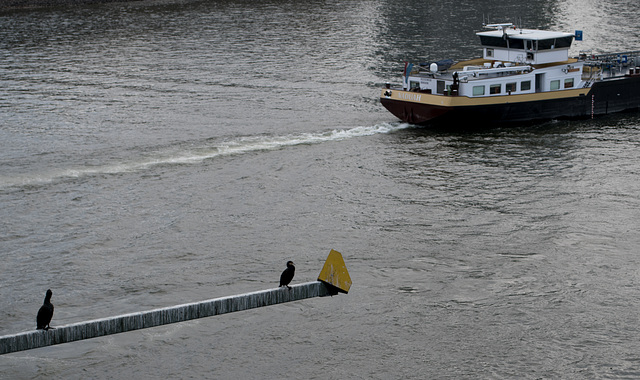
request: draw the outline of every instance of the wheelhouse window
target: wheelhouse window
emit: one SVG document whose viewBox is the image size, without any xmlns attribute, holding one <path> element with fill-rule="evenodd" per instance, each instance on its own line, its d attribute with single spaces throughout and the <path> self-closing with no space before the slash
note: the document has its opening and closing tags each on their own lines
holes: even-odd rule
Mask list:
<svg viewBox="0 0 640 380">
<path fill-rule="evenodd" d="M 552 80 L 550 83 L 550 89 L 551 91 L 555 90 L 559 90 L 560 88 L 560 80 Z"/>
<path fill-rule="evenodd" d="M 507 83 L 505 86 L 505 90 L 508 94 L 509 93 L 517 91 L 517 83 L 515 82 L 511 82 L 513 83 Z"/>
<path fill-rule="evenodd" d="M 531 81 L 522 81 L 520 85 L 520 90 L 523 91 L 529 91 L 531 88 Z"/>
<path fill-rule="evenodd" d="M 538 49 L 541 50 L 547 50 L 551 49 L 555 47 L 555 39 L 548 39 L 546 40 L 542 40 L 538 41 Z"/>
<path fill-rule="evenodd" d="M 487 48 L 486 51 L 486 56 L 489 57 L 493 57 L 494 49 L 490 48 Z"/>
<path fill-rule="evenodd" d="M 473 93 L 472 91 L 473 96 L 480 96 L 485 95 L 485 86 L 474 86 L 473 89 Z"/>
<path fill-rule="evenodd" d="M 491 86 L 490 84 L 489 94 L 500 94 L 501 92 L 501 84 L 492 84 Z"/>
<path fill-rule="evenodd" d="M 508 37 L 484 36 L 480 36 L 481 44 L 486 47 L 519 49 L 517 50 L 525 49 L 531 51 L 547 50 L 561 48 L 567 48 L 571 46 L 574 37 L 572 36 L 563 37 L 538 40 L 529 40 L 518 38 Z"/>
<path fill-rule="evenodd" d="M 556 38 L 555 48 L 566 48 L 570 47 L 573 41 L 574 36 L 567 36 L 569 37 Z"/>
<path fill-rule="evenodd" d="M 413 90 L 419 90 L 420 88 L 420 82 L 416 81 L 410 81 L 410 89 Z"/>
<path fill-rule="evenodd" d="M 574 86 L 574 78 L 569 78 L 564 80 L 564 88 L 573 88 Z"/>
<path fill-rule="evenodd" d="M 501 47 L 506 48 L 507 46 L 507 40 L 502 38 L 503 37 L 484 36 L 480 36 L 481 44 L 481 45 L 486 46 L 497 47 Z"/>
<path fill-rule="evenodd" d="M 526 42 L 525 48 L 528 50 L 537 50 L 537 45 L 535 40 L 526 40 L 525 44 Z"/>
<path fill-rule="evenodd" d="M 573 36 L 564 37 L 551 39 L 542 40 L 538 41 L 538 50 L 546 50 L 558 48 L 567 48 L 571 46 L 573 40 Z"/>
<path fill-rule="evenodd" d="M 520 39 L 512 38 L 508 38 L 508 42 L 509 48 L 514 49 L 524 49 L 524 40 Z"/>
</svg>

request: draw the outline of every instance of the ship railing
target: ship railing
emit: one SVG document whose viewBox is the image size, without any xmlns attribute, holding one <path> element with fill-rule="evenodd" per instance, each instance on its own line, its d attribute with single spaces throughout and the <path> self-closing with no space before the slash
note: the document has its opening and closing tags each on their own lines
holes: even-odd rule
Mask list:
<svg viewBox="0 0 640 380">
<path fill-rule="evenodd" d="M 603 67 L 612 65 L 616 65 L 625 67 L 638 65 L 640 62 L 640 51 L 627 51 L 623 52 L 610 53 L 598 54 L 581 54 L 581 58 L 585 60 L 585 65 L 592 66 L 599 66 Z"/>
<path fill-rule="evenodd" d="M 597 54 L 587 54 L 581 53 L 580 58 L 584 60 L 585 69 L 588 68 L 591 75 L 598 75 L 600 79 L 615 77 L 626 74 L 626 71 L 630 68 L 637 68 L 640 64 L 640 51 L 626 51 L 622 52 Z M 589 82 L 592 84 L 597 78 L 589 78 Z"/>
<path fill-rule="evenodd" d="M 468 66 L 461 70 L 457 70 L 457 73 L 462 76 L 463 75 L 471 75 L 476 76 L 479 74 L 498 74 L 511 73 L 528 72 L 532 71 L 531 66 L 504 66 L 498 67 L 489 68 L 472 66 Z"/>
<path fill-rule="evenodd" d="M 584 82 L 583 88 L 590 88 L 597 79 L 599 77 L 599 73 L 593 72 L 591 72 L 591 74 Z"/>
</svg>

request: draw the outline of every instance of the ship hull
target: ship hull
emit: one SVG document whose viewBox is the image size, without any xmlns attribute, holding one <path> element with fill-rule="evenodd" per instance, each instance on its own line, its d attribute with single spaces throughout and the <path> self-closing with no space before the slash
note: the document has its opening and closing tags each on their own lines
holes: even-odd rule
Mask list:
<svg viewBox="0 0 640 380">
<path fill-rule="evenodd" d="M 409 123 L 421 125 L 440 125 L 460 127 L 487 126 L 536 122 L 555 119 L 582 119 L 619 112 L 638 110 L 640 106 L 640 76 L 636 75 L 609 79 L 594 83 L 591 88 L 518 95 L 510 95 L 476 98 L 425 94 L 394 89 L 382 90 L 381 102 L 384 107 L 401 120 Z"/>
</svg>

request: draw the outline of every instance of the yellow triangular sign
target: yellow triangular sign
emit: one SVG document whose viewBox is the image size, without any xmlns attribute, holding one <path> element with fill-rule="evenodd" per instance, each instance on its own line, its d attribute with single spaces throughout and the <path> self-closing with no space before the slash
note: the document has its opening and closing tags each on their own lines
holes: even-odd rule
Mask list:
<svg viewBox="0 0 640 380">
<path fill-rule="evenodd" d="M 352 284 L 352 282 L 342 256 L 339 252 L 332 249 L 328 256 L 323 268 L 318 278 L 318 280 L 337 288 L 337 290 L 347 294 Z"/>
</svg>

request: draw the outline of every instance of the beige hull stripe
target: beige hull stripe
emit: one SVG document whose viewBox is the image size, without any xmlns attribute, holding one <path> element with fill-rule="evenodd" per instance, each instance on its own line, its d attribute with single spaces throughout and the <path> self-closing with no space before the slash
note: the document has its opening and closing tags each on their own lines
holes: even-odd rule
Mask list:
<svg viewBox="0 0 640 380">
<path fill-rule="evenodd" d="M 573 98 L 585 95 L 589 92 L 590 88 L 581 88 L 579 89 L 561 90 L 555 91 L 525 94 L 500 95 L 480 97 L 454 96 L 448 96 L 406 91 L 390 89 L 382 89 L 381 94 L 381 98 L 389 98 L 394 100 L 420 104 L 447 107 L 473 106 L 488 105 L 496 105 L 558 99 Z M 391 91 L 391 98 L 384 95 L 386 91 Z"/>
</svg>

